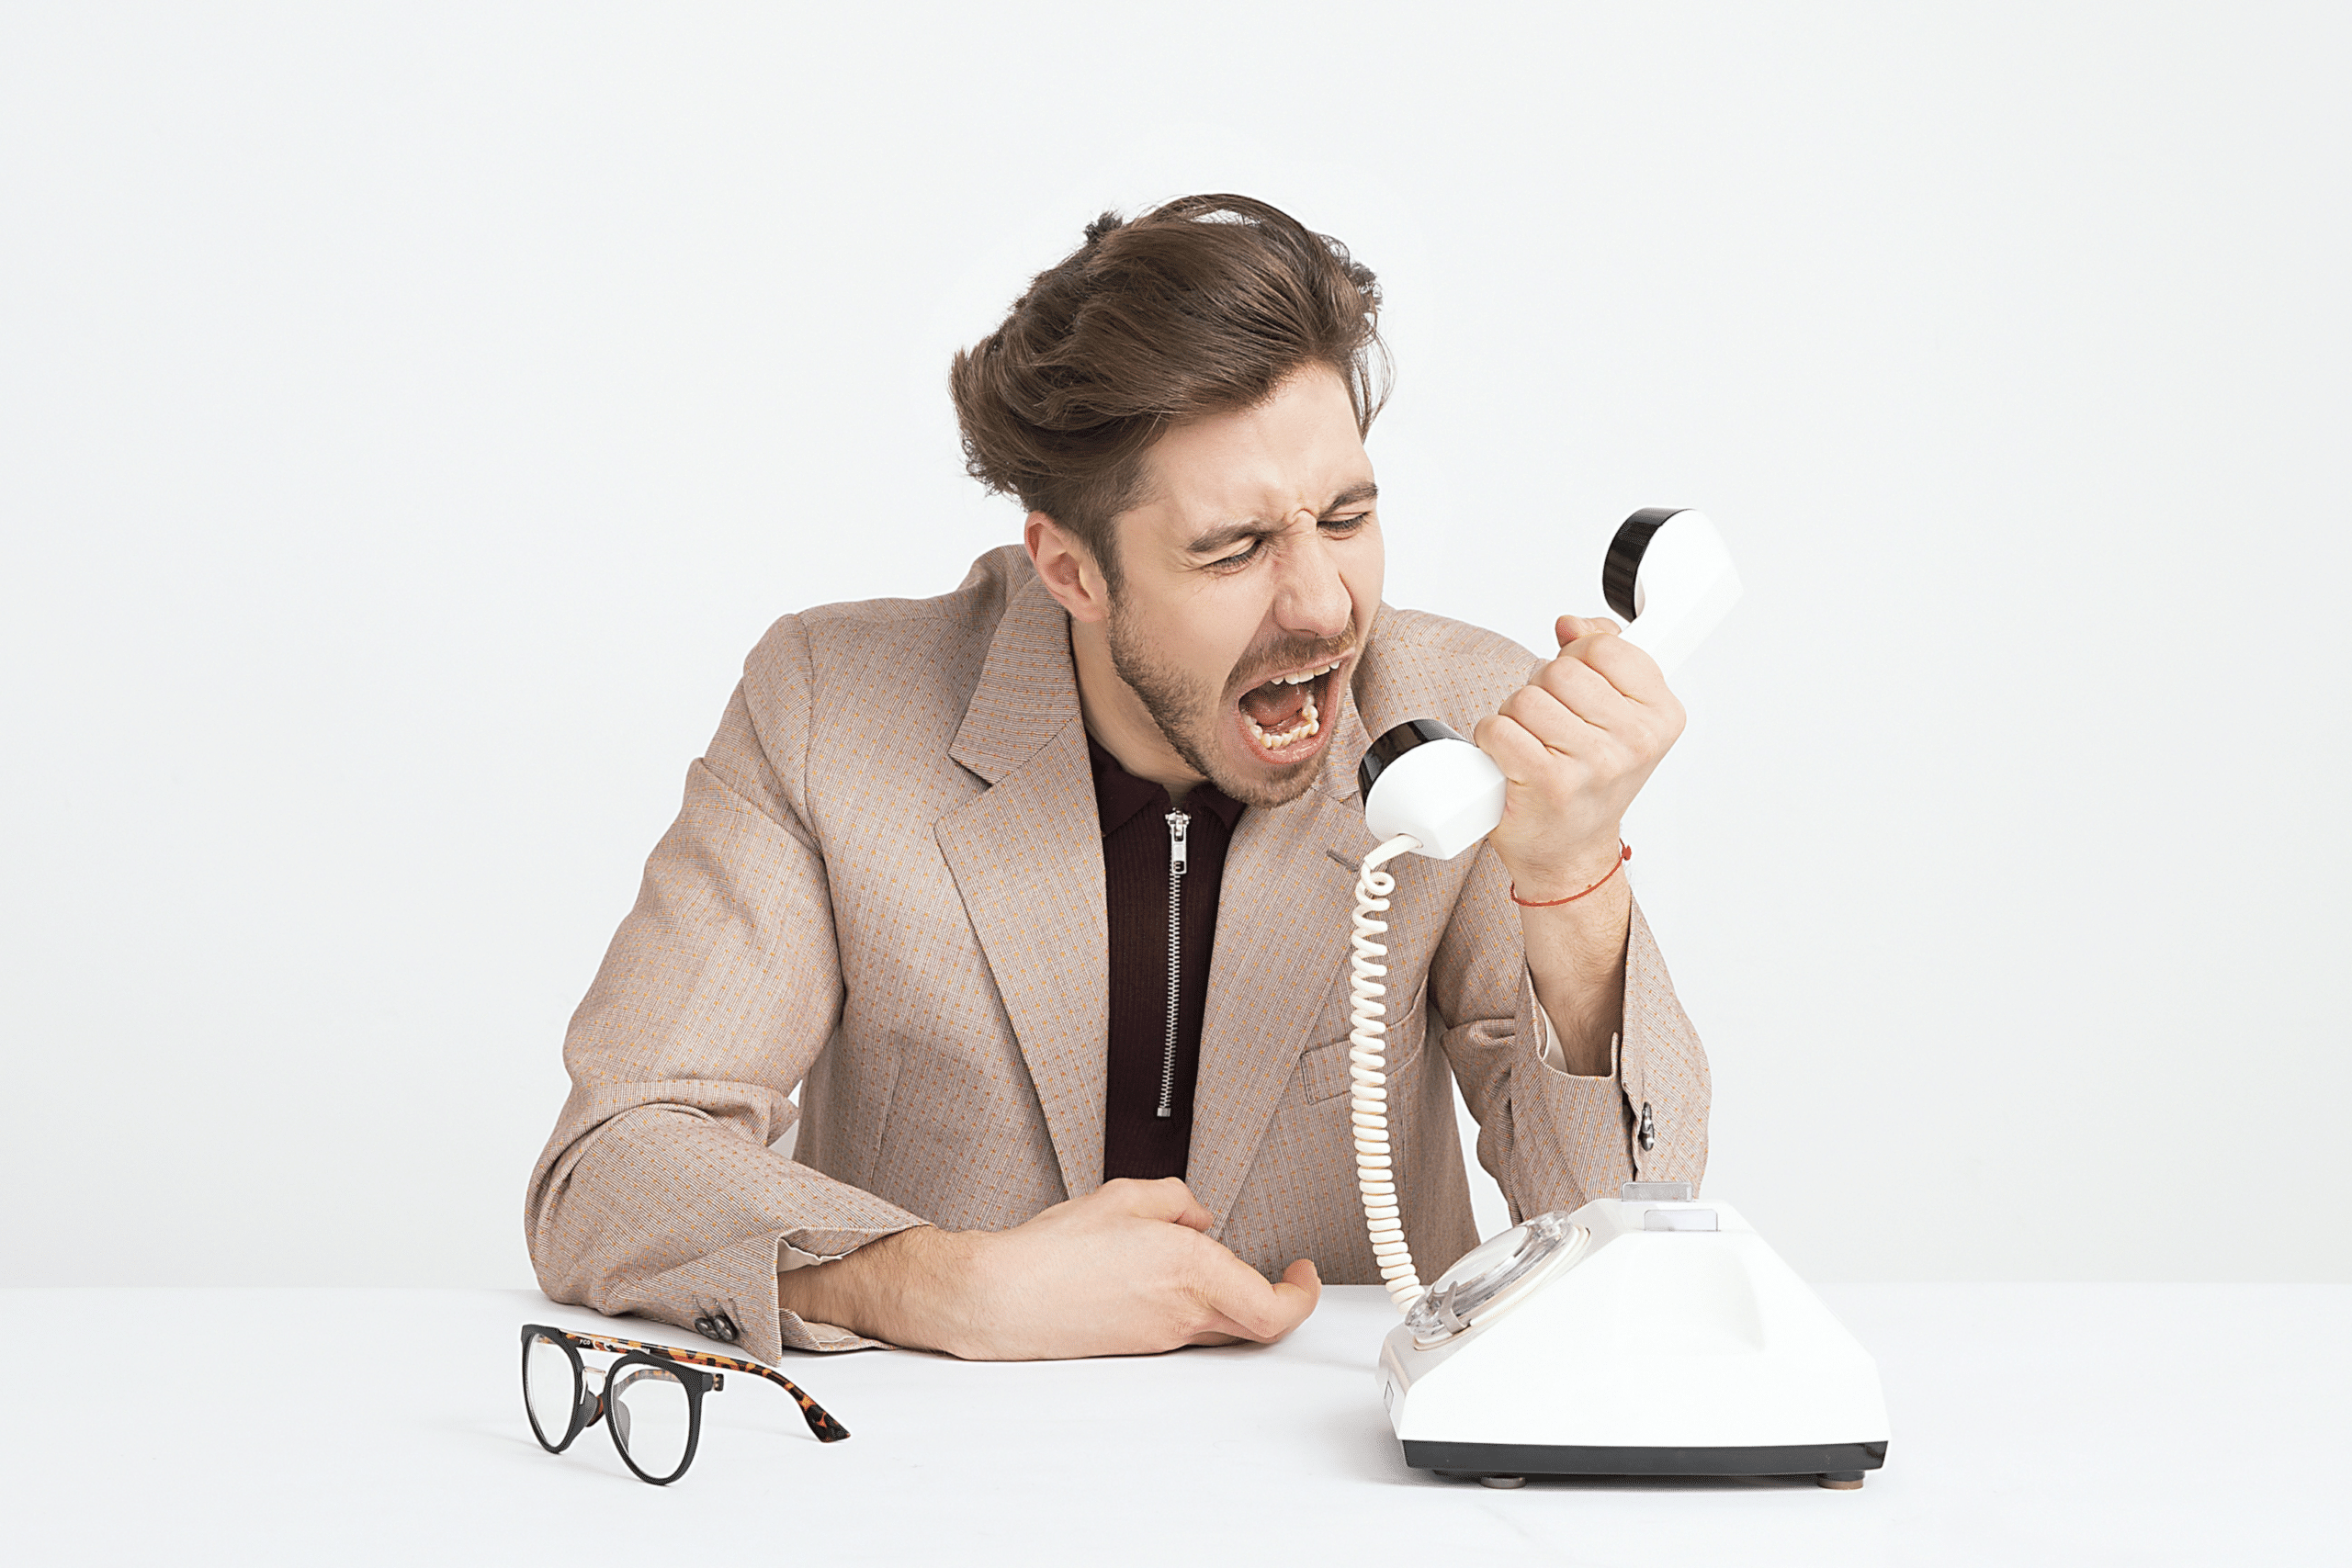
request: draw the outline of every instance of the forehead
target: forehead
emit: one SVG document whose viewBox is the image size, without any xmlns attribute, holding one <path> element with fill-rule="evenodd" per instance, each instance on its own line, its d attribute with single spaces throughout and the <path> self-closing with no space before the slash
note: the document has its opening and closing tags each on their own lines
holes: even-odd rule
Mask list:
<svg viewBox="0 0 2352 1568">
<path fill-rule="evenodd" d="M 1251 408 L 1189 422 L 1162 435 L 1146 454 L 1147 498 L 1132 520 L 1149 527 L 1177 530 L 1250 521 L 1274 522 L 1304 508 L 1319 512 L 1340 492 L 1373 477 L 1346 385 L 1329 367 L 1317 365 L 1289 378 L 1267 400 Z"/>
</svg>

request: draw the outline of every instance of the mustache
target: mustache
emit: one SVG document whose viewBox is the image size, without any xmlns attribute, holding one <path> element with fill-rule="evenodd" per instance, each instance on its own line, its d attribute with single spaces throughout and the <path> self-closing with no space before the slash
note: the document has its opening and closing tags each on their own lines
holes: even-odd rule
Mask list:
<svg viewBox="0 0 2352 1568">
<path fill-rule="evenodd" d="M 1236 666 L 1235 674 L 1229 678 L 1227 694 L 1229 701 L 1264 682 L 1274 674 L 1305 667 L 1329 663 L 1353 654 L 1358 645 L 1352 633 L 1331 638 L 1287 639 L 1253 651 Z"/>
</svg>

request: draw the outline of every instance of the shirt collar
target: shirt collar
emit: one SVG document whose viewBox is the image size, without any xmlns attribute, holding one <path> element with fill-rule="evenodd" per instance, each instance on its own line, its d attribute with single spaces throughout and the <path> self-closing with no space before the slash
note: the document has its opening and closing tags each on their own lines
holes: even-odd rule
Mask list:
<svg viewBox="0 0 2352 1568">
<path fill-rule="evenodd" d="M 1106 838 L 1148 807 L 1163 816 L 1170 809 L 1169 794 L 1163 786 L 1131 774 L 1089 733 L 1087 740 L 1101 829 Z M 1215 815 L 1229 835 L 1245 807 L 1208 782 L 1194 785 L 1185 797 L 1184 809 L 1196 816 L 1204 812 Z"/>
</svg>

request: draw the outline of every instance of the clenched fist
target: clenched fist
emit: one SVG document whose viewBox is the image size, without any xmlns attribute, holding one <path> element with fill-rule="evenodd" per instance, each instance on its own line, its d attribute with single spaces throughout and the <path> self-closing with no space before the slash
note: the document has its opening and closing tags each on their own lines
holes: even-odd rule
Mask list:
<svg viewBox="0 0 2352 1568">
<path fill-rule="evenodd" d="M 1615 635 L 1622 628 L 1611 619 L 1561 616 L 1555 626 L 1561 651 L 1476 729 L 1475 740 L 1505 773 L 1508 783 L 1503 819 L 1489 840 L 1523 899 L 1541 901 L 1573 896 L 1606 874 L 1617 862 L 1623 814 L 1685 727 L 1685 714 L 1651 656 Z"/>
</svg>

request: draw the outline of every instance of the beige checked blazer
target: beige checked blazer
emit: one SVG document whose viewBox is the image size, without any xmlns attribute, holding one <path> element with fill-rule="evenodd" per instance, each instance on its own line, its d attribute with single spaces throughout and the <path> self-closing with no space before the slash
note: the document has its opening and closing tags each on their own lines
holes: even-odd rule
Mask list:
<svg viewBox="0 0 2352 1568">
<path fill-rule="evenodd" d="M 779 1310 L 774 1277 L 922 1222 L 961 1230 L 1005 1228 L 1100 1186 L 1109 985 L 1103 861 L 1065 615 L 1015 547 L 989 553 L 950 595 L 824 606 L 781 619 L 753 650 L 707 755 L 689 767 L 682 813 L 650 855 L 640 893 L 571 1024 L 564 1055 L 573 1087 L 528 1186 L 526 1228 L 539 1282 L 551 1298 L 702 1328 L 760 1357 L 871 1343 Z M 1187 1179 L 1225 1245 L 1270 1275 L 1307 1256 L 1329 1282 L 1377 1280 L 1354 1190 L 1348 1098 L 1346 956 L 1357 861 L 1375 843 L 1362 818 L 1353 770 L 1372 736 L 1411 716 L 1437 716 L 1465 733 L 1526 680 L 1539 660 L 1507 638 L 1425 614 L 1384 607 L 1339 715 L 1327 768 L 1296 802 L 1244 813 L 1228 850 L 1204 1024 Z M 1390 918 L 1390 1107 L 1407 1233 L 1425 1279 L 1476 1243 L 1449 1084 L 1449 1066 L 1479 1122 L 1478 1154 L 1520 1215 L 1577 1205 L 1631 1178 L 1698 1179 L 1704 1163 L 1710 1080 L 1703 1054 L 1638 908 L 1632 918 L 1622 1048 L 1614 1077 L 1573 1077 L 1546 1065 L 1516 918 L 1498 861 L 1485 847 L 1453 863 L 1403 859 Z M 799 1120 L 791 1156 L 774 1147 Z"/>
</svg>

